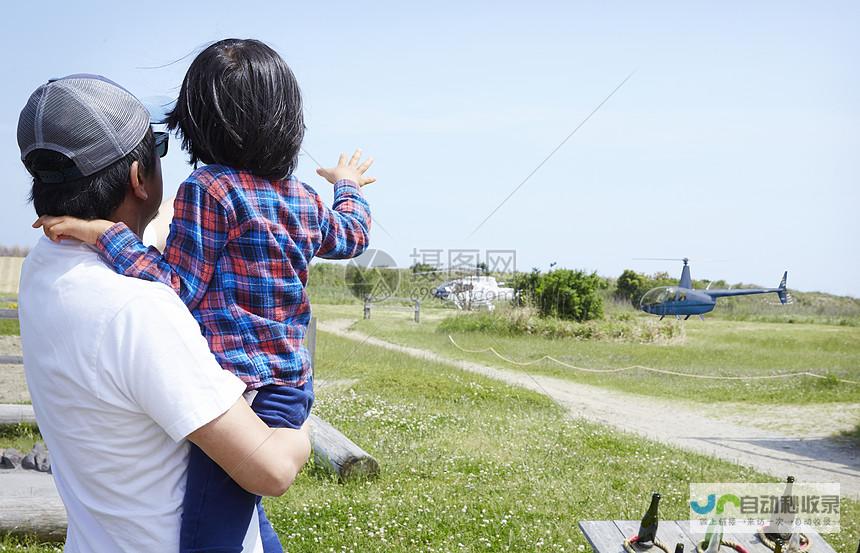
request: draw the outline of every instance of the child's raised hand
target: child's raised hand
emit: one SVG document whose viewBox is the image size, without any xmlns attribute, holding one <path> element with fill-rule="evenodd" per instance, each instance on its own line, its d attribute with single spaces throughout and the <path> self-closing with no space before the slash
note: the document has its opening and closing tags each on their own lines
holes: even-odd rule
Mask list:
<svg viewBox="0 0 860 553">
<path fill-rule="evenodd" d="M 362 163 L 360 163 L 362 151 L 358 148 L 348 161 L 346 154 L 341 154 L 339 158 L 337 166 L 332 168 L 318 168 L 317 173 L 333 184 L 340 180 L 350 180 L 362 186 L 375 182 L 377 178 L 371 177 L 365 177 L 364 174 L 373 162 L 373 158 L 369 158 Z"/>
<path fill-rule="evenodd" d="M 115 223 L 105 220 L 84 220 L 69 216 L 42 216 L 33 223 L 33 228 L 42 228 L 46 236 L 54 242 L 58 242 L 64 238 L 73 238 L 94 246 L 99 238 Z"/>
</svg>

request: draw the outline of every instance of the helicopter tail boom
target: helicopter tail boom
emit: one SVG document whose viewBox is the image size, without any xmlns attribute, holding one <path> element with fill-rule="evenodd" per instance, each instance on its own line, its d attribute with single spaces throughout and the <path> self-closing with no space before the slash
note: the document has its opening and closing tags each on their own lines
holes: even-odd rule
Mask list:
<svg viewBox="0 0 860 553">
<path fill-rule="evenodd" d="M 791 297 L 787 290 L 786 284 L 787 280 L 787 270 L 783 276 L 778 288 L 743 288 L 723 290 L 701 290 L 706 294 L 714 298 L 746 295 L 770 293 L 777 293 L 781 304 L 793 303 Z"/>
</svg>

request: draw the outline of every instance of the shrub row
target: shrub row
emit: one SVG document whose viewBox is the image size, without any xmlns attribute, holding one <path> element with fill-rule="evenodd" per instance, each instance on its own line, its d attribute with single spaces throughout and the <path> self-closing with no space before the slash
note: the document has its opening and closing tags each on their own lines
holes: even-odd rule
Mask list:
<svg viewBox="0 0 860 553">
<path fill-rule="evenodd" d="M 466 313 L 449 317 L 443 320 L 436 329 L 440 332 L 478 332 L 506 336 L 538 336 L 556 339 L 619 341 L 642 343 L 663 343 L 681 341 L 685 335 L 683 325 L 674 320 L 661 321 L 649 319 L 624 317 L 606 320 L 577 322 L 538 316 L 532 308 L 516 308 L 516 309 Z"/>
</svg>

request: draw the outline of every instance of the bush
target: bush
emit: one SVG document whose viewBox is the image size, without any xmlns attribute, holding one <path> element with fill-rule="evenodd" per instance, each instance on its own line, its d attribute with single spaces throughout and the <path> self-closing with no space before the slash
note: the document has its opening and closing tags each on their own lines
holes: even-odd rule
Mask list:
<svg viewBox="0 0 860 553">
<path fill-rule="evenodd" d="M 477 332 L 501 336 L 537 336 L 554 339 L 565 339 L 633 342 L 638 343 L 666 343 L 684 340 L 684 325 L 674 320 L 659 321 L 641 318 L 631 319 L 617 319 L 600 321 L 576 322 L 538 316 L 534 310 L 527 308 L 516 308 L 508 310 L 497 310 L 493 312 L 482 312 L 466 313 L 446 318 L 437 326 L 437 331 L 446 333 L 457 332 Z"/>
<path fill-rule="evenodd" d="M 615 295 L 618 299 L 626 300 L 635 304 L 644 292 L 645 276 L 627 268 L 617 280 Z"/>
<path fill-rule="evenodd" d="M 679 279 L 665 272 L 659 272 L 652 275 L 646 275 L 629 269 L 625 269 L 616 281 L 615 297 L 621 300 L 629 301 L 634 307 L 638 308 L 642 297 L 645 293 L 654 288 L 666 286 L 678 286 Z M 707 285 L 708 281 L 693 281 L 693 288 L 703 288 Z"/>
<path fill-rule="evenodd" d="M 555 317 L 566 320 L 583 321 L 603 318 L 603 299 L 599 292 L 601 288 L 606 288 L 606 281 L 594 273 L 588 274 L 581 271 L 575 271 L 564 269 L 558 269 L 541 276 L 535 291 L 535 299 L 540 315 L 544 317 Z"/>
<path fill-rule="evenodd" d="M 516 273 L 507 281 L 507 285 L 513 288 L 516 293 L 514 303 L 518 307 L 534 306 L 536 290 L 541 278 L 540 272 L 536 267 L 530 273 Z"/>
<path fill-rule="evenodd" d="M 603 298 L 599 291 L 608 287 L 607 281 L 594 273 L 589 274 L 579 271 L 559 269 L 542 274 L 537 268 L 528 273 L 517 273 L 506 282 L 517 292 L 513 303 L 517 307 L 534 307 L 542 317 L 554 317 L 567 320 L 582 321 L 597 319 L 603 317 Z"/>
</svg>

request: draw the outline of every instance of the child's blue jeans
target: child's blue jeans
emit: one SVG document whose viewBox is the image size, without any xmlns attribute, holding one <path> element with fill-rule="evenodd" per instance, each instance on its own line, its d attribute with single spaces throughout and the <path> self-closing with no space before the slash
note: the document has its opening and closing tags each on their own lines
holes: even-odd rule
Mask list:
<svg viewBox="0 0 860 553">
<path fill-rule="evenodd" d="M 180 534 L 180 553 L 241 553 L 243 541 L 255 508 L 259 516 L 261 537 L 265 553 L 282 553 L 281 543 L 263 511 L 260 497 L 246 491 L 233 481 L 221 468 L 196 446 L 191 444 Z M 258 416 L 272 428 L 299 428 L 309 416 L 314 399 L 312 380 L 300 387 L 266 386 L 258 389 L 251 406 Z"/>
</svg>

